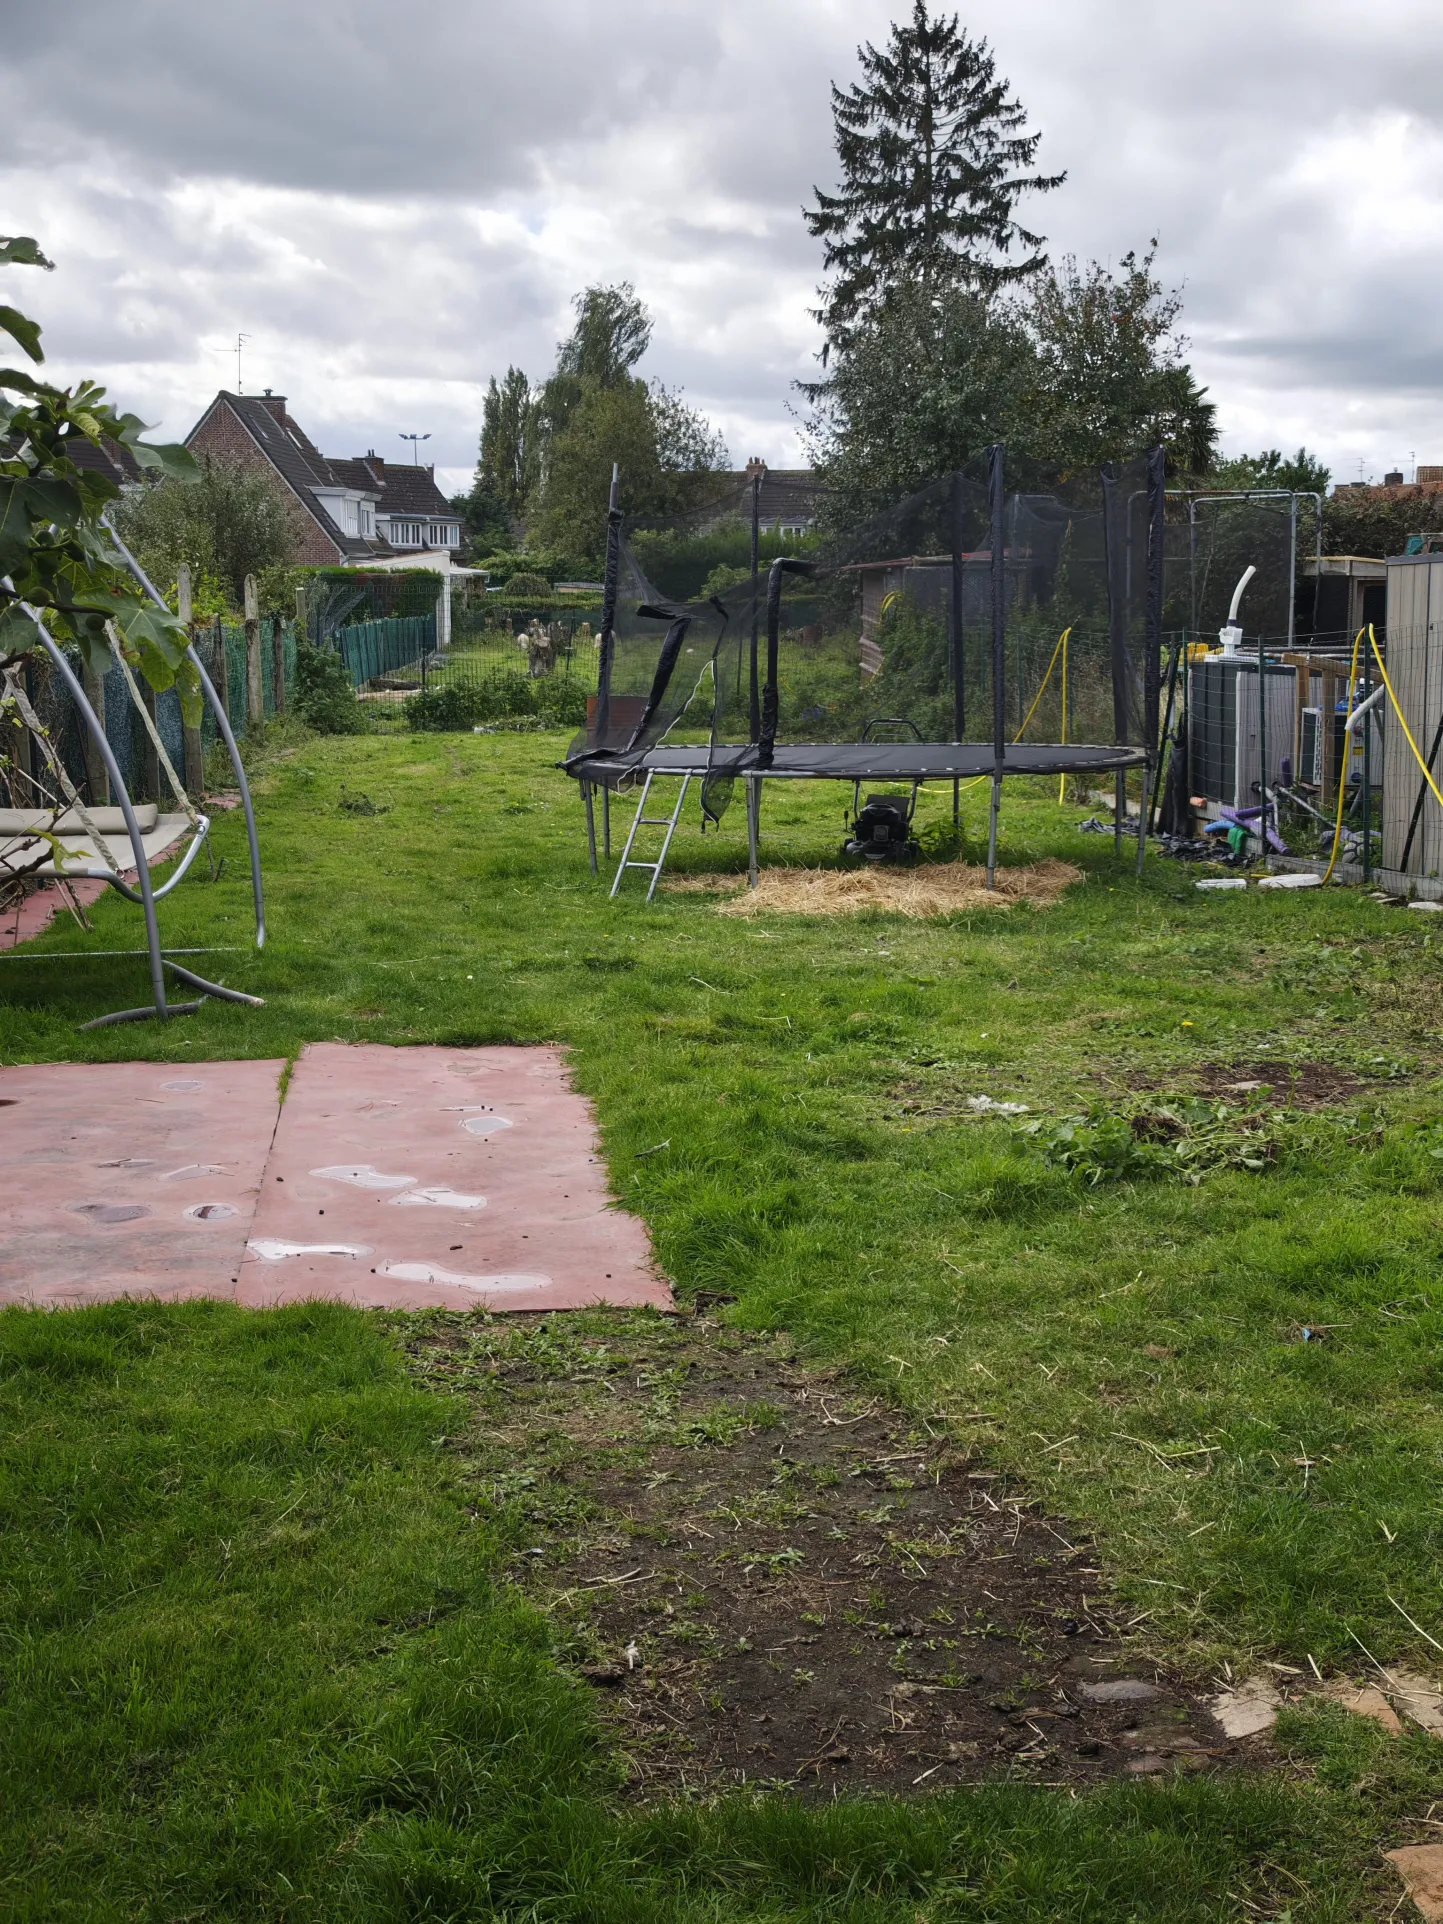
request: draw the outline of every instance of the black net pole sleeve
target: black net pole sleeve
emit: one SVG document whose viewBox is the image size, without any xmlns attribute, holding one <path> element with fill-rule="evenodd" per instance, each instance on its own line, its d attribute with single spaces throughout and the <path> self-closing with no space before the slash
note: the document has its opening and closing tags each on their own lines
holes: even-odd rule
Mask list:
<svg viewBox="0 0 1443 1924">
<path fill-rule="evenodd" d="M 965 697 L 965 664 L 963 634 L 963 610 L 964 578 L 963 545 L 964 497 L 963 476 L 955 471 L 952 479 L 951 578 L 951 667 L 953 686 L 953 707 L 954 741 L 960 742 L 964 739 L 966 722 Z"/>
<path fill-rule="evenodd" d="M 1148 530 L 1145 633 L 1144 699 L 1145 713 L 1145 743 L 1149 760 L 1155 766 L 1160 754 L 1160 700 L 1165 541 L 1166 450 L 1159 445 L 1148 452 L 1147 465 Z"/>
<path fill-rule="evenodd" d="M 749 711 L 750 739 L 754 744 L 761 740 L 761 704 L 759 662 L 760 587 L 759 570 L 759 502 L 761 476 L 759 472 L 753 476 L 751 510 L 751 605 Z"/>
<path fill-rule="evenodd" d="M 1004 767 L 1006 746 L 1005 681 L 1006 574 L 1005 569 L 1005 447 L 998 442 L 988 449 L 988 476 L 990 523 L 990 575 L 992 646 L 993 740 L 995 772 L 1000 779 Z"/>
<path fill-rule="evenodd" d="M 1110 464 L 1102 468 L 1105 556 L 1110 654 L 1114 716 L 1114 745 L 1125 745 L 1129 739 L 1126 631 L 1127 610 L 1124 505 L 1120 501 L 1120 489 L 1115 471 Z"/>
<path fill-rule="evenodd" d="M 766 679 L 761 698 L 761 719 L 757 761 L 758 768 L 772 767 L 779 717 L 779 652 L 781 595 L 784 576 L 789 573 L 807 577 L 815 576 L 816 568 L 811 562 L 788 558 L 777 558 L 772 564 L 768 575 L 767 598 L 767 656 Z"/>
<path fill-rule="evenodd" d="M 619 503 L 619 473 L 613 467 L 608 515 L 607 542 L 601 616 L 601 637 L 594 733 L 595 744 L 604 749 L 609 738 L 611 681 L 615 647 L 614 627 L 619 578 L 622 518 Z"/>
<path fill-rule="evenodd" d="M 644 742 L 665 697 L 692 617 L 684 616 L 671 621 L 662 646 L 645 708 L 627 743 L 628 752 Z M 662 615 L 663 611 L 644 606 L 638 614 L 652 616 Z"/>
</svg>

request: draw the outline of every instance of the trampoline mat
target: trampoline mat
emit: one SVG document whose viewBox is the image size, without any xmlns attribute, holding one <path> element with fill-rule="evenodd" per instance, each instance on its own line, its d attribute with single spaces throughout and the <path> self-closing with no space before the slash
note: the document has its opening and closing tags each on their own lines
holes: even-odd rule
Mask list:
<svg viewBox="0 0 1443 1924">
<path fill-rule="evenodd" d="M 992 774 L 995 755 L 991 743 L 877 742 L 777 744 L 771 764 L 760 768 L 755 744 L 712 750 L 707 744 L 661 746 L 641 751 L 589 756 L 570 762 L 567 772 L 579 779 L 605 784 L 636 773 L 746 775 L 759 772 L 768 779 L 911 780 L 964 779 Z M 1142 765 L 1146 758 L 1142 747 L 1077 744 L 1012 743 L 1005 750 L 1003 773 L 1008 776 L 1043 776 L 1122 769 Z"/>
</svg>

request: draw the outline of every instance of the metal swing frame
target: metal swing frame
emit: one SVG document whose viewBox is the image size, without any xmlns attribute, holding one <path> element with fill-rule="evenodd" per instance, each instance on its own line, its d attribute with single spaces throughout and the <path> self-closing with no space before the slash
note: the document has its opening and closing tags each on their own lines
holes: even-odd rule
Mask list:
<svg viewBox="0 0 1443 1924">
<path fill-rule="evenodd" d="M 146 850 L 133 805 L 104 728 L 78 677 L 32 605 L 20 604 L 34 622 L 41 643 L 62 680 L 104 764 L 115 800 L 122 814 L 135 860 L 137 887 L 105 867 L 65 868 L 62 879 L 100 879 L 143 910 L 153 998 L 152 1005 L 110 1012 L 80 1026 L 85 1030 L 197 1012 L 207 997 L 252 1006 L 264 1006 L 263 999 L 213 982 L 168 957 L 161 944 L 156 905 L 182 882 L 209 836 L 210 818 L 199 814 L 192 840 L 174 873 L 158 889 L 152 882 Z M 192 642 L 184 652 L 197 671 L 205 700 L 209 703 L 226 746 L 244 810 L 250 851 L 257 949 L 265 947 L 266 933 L 263 882 L 255 817 L 249 786 L 228 716 Z M 108 520 L 105 529 L 134 578 L 157 607 L 168 610 L 165 602 Z M 198 1000 L 174 1003 L 167 999 L 165 971 L 167 967 L 184 984 L 201 992 Z"/>
</svg>

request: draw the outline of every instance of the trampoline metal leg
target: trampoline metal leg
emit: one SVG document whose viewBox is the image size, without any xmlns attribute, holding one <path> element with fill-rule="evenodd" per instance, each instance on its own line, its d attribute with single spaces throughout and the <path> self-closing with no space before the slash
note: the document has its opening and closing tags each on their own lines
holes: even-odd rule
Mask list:
<svg viewBox="0 0 1443 1924">
<path fill-rule="evenodd" d="M 953 819 L 954 831 L 960 831 L 960 796 L 961 788 L 960 777 L 953 777 Z"/>
<path fill-rule="evenodd" d="M 1002 786 L 1001 777 L 994 774 L 992 781 L 987 867 L 987 887 L 989 891 L 994 888 L 997 857 L 1000 805 Z"/>
<path fill-rule="evenodd" d="M 1147 827 L 1151 803 L 1149 773 L 1148 767 L 1144 766 L 1142 774 L 1142 788 L 1137 835 L 1136 864 L 1136 872 L 1139 878 L 1143 876 L 1146 847 Z"/>
<path fill-rule="evenodd" d="M 1115 777 L 1115 827 L 1114 836 L 1116 857 L 1121 858 L 1126 812 L 1126 777 L 1124 771 L 1118 770 Z"/>
<path fill-rule="evenodd" d="M 593 788 L 589 782 L 583 782 L 581 786 L 585 805 L 590 868 L 592 875 L 598 874 L 598 866 Z"/>
<path fill-rule="evenodd" d="M 609 860 L 612 854 L 611 834 L 610 799 L 611 792 L 609 787 L 604 785 L 602 791 L 603 833 L 603 854 Z"/>
<path fill-rule="evenodd" d="M 750 776 L 747 780 L 747 810 L 749 853 L 749 889 L 756 890 L 759 878 L 759 828 L 761 789 L 761 780 Z"/>
</svg>

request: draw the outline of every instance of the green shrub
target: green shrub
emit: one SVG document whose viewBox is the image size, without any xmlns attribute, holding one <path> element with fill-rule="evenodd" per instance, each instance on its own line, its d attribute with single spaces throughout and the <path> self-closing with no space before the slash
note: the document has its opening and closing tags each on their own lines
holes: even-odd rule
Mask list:
<svg viewBox="0 0 1443 1924">
<path fill-rule="evenodd" d="M 586 719 L 586 689 L 568 678 L 548 677 L 535 680 L 516 674 L 502 673 L 485 680 L 472 682 L 455 681 L 432 687 L 408 698 L 404 705 L 406 724 L 414 731 L 463 732 L 481 725 L 528 717 L 545 727 L 581 726 Z"/>
<path fill-rule="evenodd" d="M 551 583 L 542 575 L 524 570 L 511 575 L 504 586 L 508 597 L 537 598 L 550 599 L 552 595 Z"/>
<path fill-rule="evenodd" d="M 342 735 L 365 733 L 367 729 L 367 720 L 340 654 L 299 638 L 297 647 L 294 710 L 299 719 L 321 734 Z"/>
</svg>

